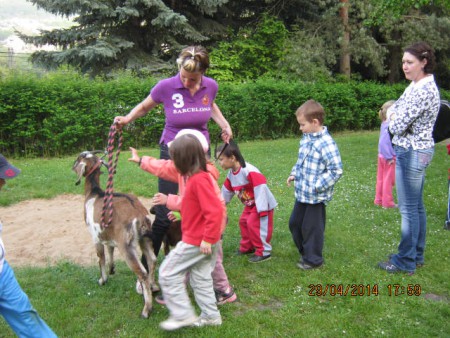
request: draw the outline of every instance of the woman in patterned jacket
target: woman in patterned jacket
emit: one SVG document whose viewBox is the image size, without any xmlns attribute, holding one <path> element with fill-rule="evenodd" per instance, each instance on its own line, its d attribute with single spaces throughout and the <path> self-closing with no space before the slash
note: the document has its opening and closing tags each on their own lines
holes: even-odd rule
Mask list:
<svg viewBox="0 0 450 338">
<path fill-rule="evenodd" d="M 390 273 L 399 272 L 414 274 L 416 267 L 423 267 L 426 231 L 426 213 L 423 198 L 425 172 L 432 159 L 434 152 L 434 143 L 432 135 L 440 104 L 439 92 L 432 73 L 435 65 L 434 51 L 426 42 L 418 42 L 405 49 L 402 61 L 403 69 L 405 76 L 411 83 L 389 111 L 393 113 L 390 117 L 389 130 L 394 136 L 392 140 L 397 157 L 396 168 L 396 185 L 399 209 L 402 217 L 401 226 L 401 238 L 397 253 L 389 255 L 389 260 L 378 264 L 380 268 Z"/>
</svg>

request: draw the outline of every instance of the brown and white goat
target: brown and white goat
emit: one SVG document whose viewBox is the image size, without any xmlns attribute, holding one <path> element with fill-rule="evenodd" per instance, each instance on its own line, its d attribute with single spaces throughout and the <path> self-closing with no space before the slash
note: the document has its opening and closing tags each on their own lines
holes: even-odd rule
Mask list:
<svg viewBox="0 0 450 338">
<path fill-rule="evenodd" d="M 143 288 L 144 306 L 141 316 L 147 319 L 152 308 L 152 291 L 159 290 L 154 278 L 156 260 L 151 239 L 143 235 L 151 233 L 151 222 L 148 211 L 134 195 L 114 193 L 112 201 L 112 216 L 111 223 L 106 227 L 102 227 L 102 214 L 105 192 L 100 188 L 99 181 L 103 160 L 97 157 L 94 152 L 85 151 L 78 156 L 72 168 L 78 176 L 77 185 L 85 176 L 85 198 L 84 215 L 86 224 L 92 236 L 98 257 L 101 276 L 98 281 L 99 285 L 103 285 L 107 282 L 108 274 L 114 274 L 114 247 L 118 248 L 131 270 L 135 273 Z M 138 247 L 145 256 L 149 267 L 147 272 L 140 260 L 140 255 Z M 105 246 L 108 250 L 109 261 L 108 272 L 106 268 Z"/>
</svg>

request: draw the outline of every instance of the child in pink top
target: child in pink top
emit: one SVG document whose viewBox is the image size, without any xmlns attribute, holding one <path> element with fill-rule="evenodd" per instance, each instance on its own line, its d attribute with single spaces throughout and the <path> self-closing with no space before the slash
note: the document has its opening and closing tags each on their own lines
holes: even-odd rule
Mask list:
<svg viewBox="0 0 450 338">
<path fill-rule="evenodd" d="M 379 112 L 379 117 L 382 122 L 381 124 L 378 148 L 378 165 L 377 169 L 376 192 L 374 204 L 381 206 L 384 208 L 393 208 L 398 206 L 394 202 L 392 191 L 395 184 L 395 169 L 396 163 L 395 152 L 393 148 L 390 136 L 388 132 L 389 121 L 386 116 L 388 109 L 396 102 L 392 100 L 385 102 Z"/>
</svg>

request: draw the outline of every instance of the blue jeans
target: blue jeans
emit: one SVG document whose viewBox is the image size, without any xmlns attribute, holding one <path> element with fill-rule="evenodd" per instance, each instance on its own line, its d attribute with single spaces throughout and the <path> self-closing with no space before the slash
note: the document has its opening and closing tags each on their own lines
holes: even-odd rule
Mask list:
<svg viewBox="0 0 450 338">
<path fill-rule="evenodd" d="M 42 318 L 38 314 L 31 304 L 28 297 L 23 291 L 17 281 L 13 271 L 6 261 L 5 262 L 0 277 L 0 313 L 18 337 L 23 338 L 27 337 L 32 338 L 50 338 L 57 337 L 55 333 L 51 330 Z"/>
<path fill-rule="evenodd" d="M 391 262 L 399 269 L 409 272 L 414 272 L 416 268 L 416 264 L 423 264 L 426 234 L 426 213 L 423 198 L 423 193 L 425 177 L 425 172 L 432 159 L 434 152 L 434 148 L 420 150 L 406 149 L 395 145 L 395 151 L 397 156 L 396 169 L 396 185 L 399 209 L 402 218 L 401 223 L 401 240 L 398 249 L 398 253 L 391 257 Z"/>
</svg>

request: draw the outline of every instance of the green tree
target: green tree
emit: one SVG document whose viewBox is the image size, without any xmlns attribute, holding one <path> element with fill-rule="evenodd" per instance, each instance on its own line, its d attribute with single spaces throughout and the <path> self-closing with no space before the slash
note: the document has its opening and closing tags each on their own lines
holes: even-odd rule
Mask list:
<svg viewBox="0 0 450 338">
<path fill-rule="evenodd" d="M 437 57 L 437 67 L 436 76 L 440 85 L 449 88 L 450 86 L 450 18 L 450 1 L 446 0 L 438 0 L 434 1 L 424 0 L 409 0 L 405 1 L 387 0 L 373 1 L 373 9 L 365 21 L 366 25 L 370 26 L 377 38 L 379 44 L 383 46 L 387 51 L 390 57 L 386 60 L 388 75 L 387 80 L 391 83 L 395 83 L 404 78 L 401 69 L 401 60 L 403 53 L 403 48 L 412 43 L 423 40 L 428 42 L 435 50 Z"/>
<path fill-rule="evenodd" d="M 264 14 L 259 22 L 253 27 L 248 27 L 240 29 L 238 33 L 230 38 L 229 41 L 220 42 L 216 48 L 211 52 L 211 58 L 213 65 L 212 69 L 207 73 L 218 80 L 237 81 L 251 79 L 255 79 L 265 74 L 271 74 L 284 53 L 284 44 L 288 34 L 283 22 L 272 16 Z"/>
<path fill-rule="evenodd" d="M 73 18 L 75 25 L 67 29 L 57 29 L 50 31 L 43 31 L 37 36 L 20 35 L 26 42 L 38 45 L 50 44 L 60 47 L 60 51 L 40 51 L 33 54 L 32 61 L 52 68 L 66 63 L 86 72 L 96 74 L 119 68 L 137 69 L 145 65 L 154 70 L 161 70 L 167 67 L 166 61 L 172 58 L 185 45 L 201 43 L 221 37 L 226 31 L 225 26 L 213 16 L 221 17 L 222 13 L 217 13 L 228 0 L 195 0 L 173 1 L 151 0 L 94 0 L 90 1 L 78 0 L 27 0 L 38 7 L 54 14 Z"/>
</svg>

